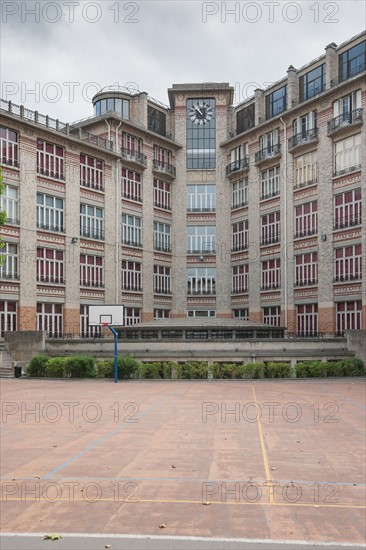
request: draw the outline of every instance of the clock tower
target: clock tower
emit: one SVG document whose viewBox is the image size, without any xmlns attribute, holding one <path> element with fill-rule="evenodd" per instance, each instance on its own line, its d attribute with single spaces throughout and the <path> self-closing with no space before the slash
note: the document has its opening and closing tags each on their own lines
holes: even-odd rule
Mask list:
<svg viewBox="0 0 366 550">
<path fill-rule="evenodd" d="M 231 122 L 231 108 L 234 90 L 226 83 L 173 85 L 169 92 L 170 104 L 172 111 L 171 119 L 174 139 L 182 148 L 176 155 L 177 175 L 173 190 L 173 249 L 175 253 L 173 259 L 173 302 L 176 306 L 176 310 L 172 312 L 172 317 L 202 317 L 203 323 L 205 318 L 220 317 L 231 318 L 231 228 L 227 221 L 230 217 L 230 189 L 227 185 L 225 174 L 226 156 L 219 144 L 226 141 Z"/>
</svg>

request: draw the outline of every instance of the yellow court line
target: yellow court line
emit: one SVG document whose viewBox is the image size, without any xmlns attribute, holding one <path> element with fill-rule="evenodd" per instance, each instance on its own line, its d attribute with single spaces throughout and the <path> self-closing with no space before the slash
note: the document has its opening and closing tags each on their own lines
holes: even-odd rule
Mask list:
<svg viewBox="0 0 366 550">
<path fill-rule="evenodd" d="M 228 505 L 238 505 L 277 506 L 286 506 L 291 507 L 295 506 L 300 507 L 329 508 L 350 509 L 366 509 L 365 505 L 328 504 L 301 503 L 272 502 L 224 501 L 210 501 L 206 503 L 201 500 L 168 499 L 152 499 L 120 500 L 112 498 L 103 498 L 93 501 L 83 498 L 73 498 L 72 500 L 64 498 L 61 498 L 54 501 L 43 501 L 52 504 L 56 504 L 59 502 L 67 502 L 71 504 L 74 502 L 84 502 L 88 504 L 93 504 L 99 502 L 112 502 L 129 504 L 148 503 L 170 503 L 185 504 Z M 25 500 L 20 497 L 15 498 L 7 498 L 4 500 L 0 501 L 0 504 L 4 504 L 11 501 L 18 502 L 35 502 L 40 503 L 44 499 L 36 500 Z"/>
<path fill-rule="evenodd" d="M 266 450 L 264 440 L 262 427 L 260 415 L 257 422 L 260 440 L 261 445 L 262 455 L 265 472 L 266 478 L 266 482 L 268 485 L 268 490 L 269 504 L 275 504 L 274 496 L 274 492 L 273 485 L 270 472 Z M 254 386 L 252 384 L 252 387 L 254 398 L 257 408 L 257 416 L 258 414 L 259 406 L 257 400 Z"/>
</svg>

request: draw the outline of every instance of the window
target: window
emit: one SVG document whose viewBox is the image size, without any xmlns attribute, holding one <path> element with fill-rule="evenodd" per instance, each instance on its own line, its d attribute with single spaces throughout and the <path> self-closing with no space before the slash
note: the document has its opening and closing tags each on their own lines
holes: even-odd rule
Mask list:
<svg viewBox="0 0 366 550">
<path fill-rule="evenodd" d="M 267 260 L 261 262 L 261 290 L 267 290 L 276 289 L 280 288 L 281 284 L 281 261 L 278 257 L 278 259 Z"/>
<path fill-rule="evenodd" d="M 43 194 L 37 193 L 37 227 L 41 229 L 59 232 L 64 232 L 64 203 L 63 199 Z"/>
<path fill-rule="evenodd" d="M 214 310 L 188 310 L 187 312 L 187 316 L 190 317 L 216 317 L 216 311 Z"/>
<path fill-rule="evenodd" d="M 63 330 L 63 304 L 47 303 L 37 303 L 37 330 L 41 331 L 45 331 L 49 337 L 57 337 L 62 336 Z"/>
<path fill-rule="evenodd" d="M 282 87 L 266 96 L 266 118 L 268 119 L 273 117 L 279 114 L 287 109 L 287 85 Z"/>
<path fill-rule="evenodd" d="M 216 226 L 188 226 L 187 229 L 188 236 L 187 241 L 187 249 L 188 253 L 215 253 L 216 247 Z"/>
<path fill-rule="evenodd" d="M 325 63 L 318 67 L 308 72 L 302 76 L 301 75 L 299 80 L 300 94 L 300 100 L 301 102 L 311 98 L 320 93 L 326 90 L 326 67 Z"/>
<path fill-rule="evenodd" d="M 6 212 L 6 224 L 19 224 L 19 220 L 18 217 L 19 213 L 18 206 L 18 188 L 9 185 L 5 185 L 3 192 L 0 196 L 0 209 Z"/>
<path fill-rule="evenodd" d="M 255 155 L 255 161 L 258 162 L 265 159 L 270 158 L 280 153 L 280 132 L 279 128 L 261 136 L 259 141 L 260 149 Z"/>
<path fill-rule="evenodd" d="M 165 309 L 155 308 L 154 311 L 154 320 L 165 319 L 170 318 L 171 309 Z"/>
<path fill-rule="evenodd" d="M 18 253 L 18 245 L 13 243 L 5 242 L 0 250 L 0 257 L 2 258 L 2 262 L 0 262 L 0 278 L 11 279 L 18 279 L 19 277 L 18 266 L 19 262 Z"/>
<path fill-rule="evenodd" d="M 310 252 L 307 253 L 296 255 L 295 260 L 295 285 L 298 286 L 312 285 L 317 284 L 318 280 L 318 252 Z"/>
<path fill-rule="evenodd" d="M 126 307 L 125 310 L 125 325 L 128 326 L 134 325 L 140 323 L 140 317 L 141 309 L 136 307 Z"/>
<path fill-rule="evenodd" d="M 126 245 L 140 247 L 142 246 L 142 221 L 140 217 L 132 216 L 133 215 L 122 214 L 122 243 Z"/>
<path fill-rule="evenodd" d="M 129 160 L 143 160 L 143 141 L 142 139 L 122 131 L 122 152 L 125 158 Z"/>
<path fill-rule="evenodd" d="M 232 293 L 236 294 L 239 293 L 248 292 L 249 282 L 249 264 L 245 264 L 232 267 Z"/>
<path fill-rule="evenodd" d="M 154 265 L 154 292 L 164 294 L 171 294 L 171 268 L 166 266 L 162 266 Z"/>
<path fill-rule="evenodd" d="M 233 316 L 233 318 L 240 320 L 248 321 L 249 319 L 249 308 L 237 308 L 232 310 Z"/>
<path fill-rule="evenodd" d="M 154 222 L 153 227 L 153 244 L 154 250 L 162 251 L 167 252 L 171 252 L 171 226 L 165 223 L 158 222 Z"/>
<path fill-rule="evenodd" d="M 289 141 L 289 145 L 293 147 L 299 144 L 306 143 L 313 138 L 317 137 L 317 111 L 313 111 L 304 115 L 293 120 L 293 137 Z"/>
<path fill-rule="evenodd" d="M 122 260 L 122 290 L 133 291 L 142 291 L 142 264 L 139 262 L 126 260 Z"/>
<path fill-rule="evenodd" d="M 333 120 L 329 122 L 331 131 L 341 127 L 346 126 L 355 122 L 360 121 L 362 122 L 361 95 L 361 90 L 358 90 L 341 98 L 333 103 Z"/>
<path fill-rule="evenodd" d="M 241 161 L 245 160 L 246 162 L 248 159 L 248 147 L 247 143 L 238 146 L 230 150 L 230 161 L 232 164 L 232 171 L 238 170 L 239 169 L 244 167 L 241 165 Z"/>
<path fill-rule="evenodd" d="M 263 307 L 262 310 L 262 315 L 263 323 L 268 325 L 275 326 L 280 326 L 281 324 L 281 310 L 280 306 L 269 306 L 267 307 Z"/>
<path fill-rule="evenodd" d="M 336 305 L 336 330 L 338 335 L 343 335 L 345 330 L 362 330 L 362 300 L 354 300 L 356 301 L 338 302 Z"/>
<path fill-rule="evenodd" d="M 200 268 L 187 268 L 187 293 L 190 295 L 211 295 L 215 294 L 216 290 L 216 268 L 212 267 L 204 267 Z"/>
<path fill-rule="evenodd" d="M 216 207 L 216 185 L 187 185 L 187 211 L 194 212 L 215 211 Z"/>
<path fill-rule="evenodd" d="M 362 275 L 362 262 L 361 243 L 356 245 L 353 245 L 344 247 L 336 248 L 335 251 L 334 280 L 337 282 L 361 279 Z"/>
<path fill-rule="evenodd" d="M 173 175 L 174 171 L 172 163 L 173 156 L 171 151 L 160 146 L 154 145 L 154 155 L 153 164 L 155 168 Z"/>
<path fill-rule="evenodd" d="M 107 99 L 103 99 L 96 102 L 94 106 L 95 113 L 96 117 L 102 115 L 108 111 L 113 111 L 117 113 L 121 118 L 128 120 L 130 115 L 129 112 L 130 103 L 128 99 L 114 98 L 109 98 Z"/>
<path fill-rule="evenodd" d="M 102 326 L 89 325 L 89 305 L 80 305 L 80 336 L 83 338 L 100 338 L 102 335 Z"/>
<path fill-rule="evenodd" d="M 18 167 L 18 133 L 6 127 L 0 126 L 0 136 L 1 158 L 1 163 L 9 166 Z"/>
<path fill-rule="evenodd" d="M 297 332 L 297 336 L 302 337 L 308 337 L 317 336 L 318 332 L 318 304 L 302 304 L 296 306 L 296 316 Z"/>
<path fill-rule="evenodd" d="M 294 187 L 295 189 L 304 187 L 310 185 L 312 185 L 318 182 L 318 156 L 317 151 L 313 151 L 296 158 L 295 159 L 295 176 Z"/>
<path fill-rule="evenodd" d="M 275 243 L 280 241 L 280 211 L 268 214 L 261 217 L 261 245 L 266 245 Z"/>
<path fill-rule="evenodd" d="M 2 300 L 0 303 L 0 336 L 4 338 L 4 332 L 11 331 L 17 331 L 17 301 L 10 301 Z"/>
<path fill-rule="evenodd" d="M 313 201 L 311 202 L 305 203 L 295 207 L 295 233 L 294 237 L 297 238 L 316 234 L 318 230 L 318 220 L 317 205 L 317 201 Z"/>
<path fill-rule="evenodd" d="M 280 166 L 275 166 L 277 167 L 272 168 L 262 171 L 261 176 L 261 199 L 266 199 L 280 194 Z"/>
<path fill-rule="evenodd" d="M 56 283 L 64 283 L 64 252 L 61 250 L 43 248 L 37 247 L 37 282 Z"/>
<path fill-rule="evenodd" d="M 238 251 L 247 249 L 249 245 L 248 219 L 243 221 L 232 224 L 232 251 Z"/>
<path fill-rule="evenodd" d="M 361 188 L 359 188 L 354 190 L 341 193 L 334 197 L 334 229 L 340 229 L 355 226 L 361 224 Z"/>
<path fill-rule="evenodd" d="M 65 179 L 64 174 L 64 148 L 37 138 L 37 173 L 43 175 L 58 179 Z"/>
<path fill-rule="evenodd" d="M 148 129 L 160 135 L 165 136 L 166 134 L 166 114 L 163 112 L 148 105 Z"/>
<path fill-rule="evenodd" d="M 138 202 L 142 202 L 142 187 L 141 182 L 142 178 L 140 173 L 122 168 L 122 193 L 123 197 Z"/>
<path fill-rule="evenodd" d="M 95 255 L 87 254 L 80 254 L 80 285 L 82 286 L 95 287 L 99 288 L 104 287 L 103 268 L 103 257 Z"/>
<path fill-rule="evenodd" d="M 80 185 L 86 187 L 101 191 L 103 190 L 103 161 L 97 159 L 88 155 L 84 154 L 80 154 Z"/>
<path fill-rule="evenodd" d="M 237 130 L 237 134 L 244 132 L 249 129 L 253 128 L 255 125 L 255 104 L 253 103 L 237 112 L 236 117 Z"/>
<path fill-rule="evenodd" d="M 154 178 L 153 183 L 153 200 L 154 206 L 168 210 L 171 210 L 171 184 Z"/>
<path fill-rule="evenodd" d="M 361 134 L 356 134 L 340 141 L 335 143 L 335 169 L 334 176 L 353 171 L 359 169 L 361 165 L 360 162 Z"/>
<path fill-rule="evenodd" d="M 80 235 L 84 237 L 95 239 L 104 239 L 104 230 L 103 209 L 93 206 L 84 204 L 80 204 Z"/>
<path fill-rule="evenodd" d="M 364 41 L 359 44 L 351 48 L 345 52 L 339 55 L 339 78 L 340 82 L 341 82 L 365 70 L 365 59 L 366 41 Z"/>
<path fill-rule="evenodd" d="M 237 181 L 232 184 L 232 209 L 238 208 L 247 205 L 249 196 L 248 187 L 248 177 L 244 178 L 244 179 Z"/>
<path fill-rule="evenodd" d="M 187 169 L 215 169 L 216 163 L 216 129 L 215 106 L 215 98 L 200 99 L 187 99 L 187 106 L 186 131 L 187 153 Z"/>
</svg>

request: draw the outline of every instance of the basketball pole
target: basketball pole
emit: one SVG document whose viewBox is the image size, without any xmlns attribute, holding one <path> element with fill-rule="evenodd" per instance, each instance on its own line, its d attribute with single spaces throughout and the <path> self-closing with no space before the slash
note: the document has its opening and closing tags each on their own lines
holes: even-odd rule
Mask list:
<svg viewBox="0 0 366 550">
<path fill-rule="evenodd" d="M 112 325 L 108 325 L 109 329 L 110 329 L 114 336 L 114 380 L 116 384 L 118 381 L 118 333 L 114 328 Z"/>
</svg>

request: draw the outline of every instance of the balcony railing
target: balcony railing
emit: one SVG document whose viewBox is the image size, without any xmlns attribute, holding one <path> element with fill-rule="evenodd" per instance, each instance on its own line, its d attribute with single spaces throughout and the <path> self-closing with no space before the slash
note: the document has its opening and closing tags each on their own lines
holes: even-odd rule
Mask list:
<svg viewBox="0 0 366 550">
<path fill-rule="evenodd" d="M 255 164 L 259 164 L 265 161 L 273 159 L 279 157 L 281 154 L 281 146 L 280 144 L 276 144 L 271 147 L 268 147 L 259 151 L 255 154 Z"/>
<path fill-rule="evenodd" d="M 1 158 L 0 156 L 1 162 L 1 163 L 5 165 L 14 167 L 18 168 L 19 166 L 18 160 L 9 158 L 6 156 L 2 156 Z"/>
<path fill-rule="evenodd" d="M 48 177 L 65 181 L 65 175 L 55 171 L 39 167 L 37 167 L 37 172 L 39 175 Z"/>
<path fill-rule="evenodd" d="M 277 189 L 267 193 L 262 193 L 260 197 L 260 200 L 265 200 L 269 198 L 274 198 L 272 197 L 279 196 L 280 194 L 280 189 Z"/>
<path fill-rule="evenodd" d="M 131 150 L 127 148 L 121 148 L 121 154 L 122 158 L 128 161 L 135 162 L 145 167 L 147 166 L 147 156 L 137 151 Z"/>
<path fill-rule="evenodd" d="M 363 108 L 357 108 L 357 109 L 344 113 L 334 118 L 328 122 L 328 136 L 329 136 L 341 129 L 345 127 L 349 127 L 350 125 L 361 124 L 363 123 Z"/>
<path fill-rule="evenodd" d="M 215 245 L 212 245 L 212 247 L 207 247 L 197 250 L 199 249 L 194 249 L 188 248 L 187 250 L 187 254 L 193 254 L 197 255 L 208 254 L 212 255 L 216 254 L 216 249 Z"/>
<path fill-rule="evenodd" d="M 229 176 L 233 174 L 234 173 L 249 169 L 249 156 L 246 156 L 241 159 L 232 162 L 226 166 L 226 175 Z"/>
<path fill-rule="evenodd" d="M 270 290 L 276 290 L 281 288 L 281 284 L 279 282 L 277 283 L 271 283 L 263 285 L 261 285 L 261 290 L 267 291 Z"/>
<path fill-rule="evenodd" d="M 60 284 L 65 284 L 65 279 L 61 276 L 37 276 L 37 282 L 45 283 Z"/>
<path fill-rule="evenodd" d="M 303 188 L 309 186 L 314 185 L 318 183 L 318 178 L 316 177 L 313 179 L 308 180 L 306 181 L 300 182 L 296 182 L 294 185 L 294 190 Z"/>
<path fill-rule="evenodd" d="M 153 206 L 159 208 L 166 210 L 171 211 L 171 206 L 164 203 L 159 203 L 161 202 L 154 201 Z"/>
<path fill-rule="evenodd" d="M 307 236 L 311 236 L 317 234 L 318 231 L 317 228 L 311 228 L 296 232 L 295 231 L 294 238 L 302 238 Z"/>
<path fill-rule="evenodd" d="M 333 176 L 335 177 L 343 175 L 349 173 L 359 170 L 361 168 L 361 164 L 356 164 L 358 165 L 354 165 L 343 168 L 336 167 L 335 172 L 334 170 Z"/>
<path fill-rule="evenodd" d="M 290 151 L 301 146 L 318 141 L 318 128 L 314 128 L 303 132 L 301 132 L 295 135 L 288 140 L 288 146 Z"/>
<path fill-rule="evenodd" d="M 142 203 L 142 199 L 141 195 L 136 195 L 124 192 L 123 191 L 122 197 L 123 195 L 123 198 L 137 202 Z"/>
<path fill-rule="evenodd" d="M 19 280 L 19 275 L 17 272 L 13 272 L 9 271 L 8 272 L 0 271 L 0 278 L 2 279 L 15 280 Z"/>
<path fill-rule="evenodd" d="M 153 165 L 154 170 L 167 174 L 175 178 L 176 176 L 176 167 L 171 164 L 159 161 L 155 159 L 154 158 Z"/>
<path fill-rule="evenodd" d="M 10 218 L 6 218 L 5 222 L 3 223 L 6 225 L 20 225 L 20 220 L 18 219 Z"/>
<path fill-rule="evenodd" d="M 38 222 L 37 224 L 37 228 L 43 230 L 57 232 L 63 233 L 65 232 L 65 228 L 61 225 L 55 225 Z"/>
<path fill-rule="evenodd" d="M 155 251 L 159 251 L 164 252 L 171 253 L 172 249 L 171 245 L 164 244 L 155 242 L 154 245 L 154 249 Z"/>
<path fill-rule="evenodd" d="M 355 274 L 350 274 L 338 275 L 334 276 L 334 282 L 338 282 L 355 281 L 362 279 L 362 273 L 353 273 Z"/>
<path fill-rule="evenodd" d="M 80 236 L 97 240 L 104 240 L 104 231 L 102 230 L 93 229 L 85 228 L 82 227 L 80 231 Z"/>
<path fill-rule="evenodd" d="M 274 236 L 264 237 L 266 238 L 261 238 L 260 244 L 263 246 L 264 245 L 269 245 L 277 243 L 280 241 L 280 235 L 279 233 L 277 234 L 272 235 Z"/>
<path fill-rule="evenodd" d="M 318 284 L 318 279 L 316 278 L 312 279 L 297 280 L 295 283 L 295 286 L 298 287 L 309 286 Z"/>
<path fill-rule="evenodd" d="M 188 289 L 187 291 L 187 295 L 196 295 L 214 295 L 216 294 L 216 290 L 215 289 L 201 290 L 196 290 Z"/>
<path fill-rule="evenodd" d="M 95 190 L 100 191 L 104 191 L 104 188 L 103 183 L 97 183 L 89 181 L 82 181 L 81 179 L 80 184 L 80 186 Z"/>
<path fill-rule="evenodd" d="M 243 288 L 238 288 L 232 289 L 231 294 L 239 294 L 248 293 L 248 287 L 241 287 Z"/>
<path fill-rule="evenodd" d="M 216 211 L 216 207 L 200 207 L 196 208 L 187 208 L 187 212 L 193 213 L 206 212 L 214 212 Z"/>
<path fill-rule="evenodd" d="M 127 240 L 122 240 L 122 245 L 137 247 L 141 248 L 142 246 L 142 242 L 138 240 L 131 240 L 125 239 Z"/>
<path fill-rule="evenodd" d="M 244 243 L 242 244 L 234 245 L 231 249 L 232 252 L 236 252 L 240 251 L 247 250 L 249 246 L 248 243 Z"/>
<path fill-rule="evenodd" d="M 122 287 L 122 291 L 129 291 L 142 292 L 142 287 L 137 285 L 123 285 Z"/>
<path fill-rule="evenodd" d="M 362 220 L 361 219 L 361 215 L 357 216 L 359 217 L 349 218 L 343 218 L 334 222 L 334 226 L 333 227 L 335 230 L 353 227 L 360 225 Z"/>
<path fill-rule="evenodd" d="M 172 293 L 171 289 L 161 288 L 159 287 L 154 289 L 154 292 L 158 294 L 169 295 L 173 294 Z"/>
<path fill-rule="evenodd" d="M 89 281 L 81 280 L 80 282 L 80 286 L 87 287 L 100 288 L 104 288 L 105 284 L 99 281 Z"/>
</svg>

